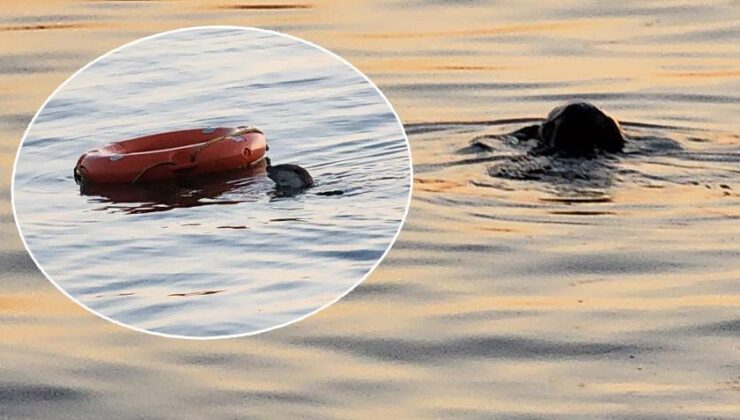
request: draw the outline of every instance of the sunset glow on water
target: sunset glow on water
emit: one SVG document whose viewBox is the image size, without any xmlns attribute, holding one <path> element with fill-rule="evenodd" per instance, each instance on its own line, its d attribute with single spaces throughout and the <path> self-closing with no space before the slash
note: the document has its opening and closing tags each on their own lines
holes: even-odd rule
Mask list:
<svg viewBox="0 0 740 420">
<path fill-rule="evenodd" d="M 258 3 L 229 1 L 13 2 L 3 10 L 0 35 L 2 42 L 0 163 L 4 171 L 2 285 L 0 301 L 1 414 L 45 417 L 63 412 L 69 417 L 187 417 L 456 418 L 546 417 L 563 418 L 735 418 L 738 411 L 738 297 L 740 124 L 737 119 L 740 60 L 737 4 L 731 1 L 693 2 L 477 2 L 317 1 L 280 9 L 237 7 Z M 412 150 L 415 180 L 411 210 L 398 241 L 374 274 L 340 302 L 301 323 L 256 337 L 202 343 L 153 337 L 124 329 L 86 313 L 52 287 L 27 256 L 16 231 L 9 202 L 10 176 L 17 146 L 30 119 L 52 90 L 75 70 L 106 51 L 143 36 L 180 27 L 207 24 L 248 25 L 283 31 L 319 44 L 343 56 L 378 83 L 405 123 Z M 473 136 L 506 133 L 522 125 L 506 120 L 543 118 L 551 108 L 570 100 L 588 100 L 620 120 L 631 142 L 626 155 L 585 167 L 564 163 L 535 181 L 489 176 L 489 168 L 521 155 L 521 147 L 497 142 L 492 153 L 463 154 Z M 569 176 L 586 172 L 599 182 L 571 182 Z"/>
</svg>

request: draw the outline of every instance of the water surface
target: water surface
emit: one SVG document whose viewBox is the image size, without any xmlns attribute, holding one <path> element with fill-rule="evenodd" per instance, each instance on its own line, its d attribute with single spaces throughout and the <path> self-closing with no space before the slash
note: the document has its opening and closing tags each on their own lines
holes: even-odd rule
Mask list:
<svg viewBox="0 0 740 420">
<path fill-rule="evenodd" d="M 173 413 L 186 418 L 221 417 L 594 419 L 737 418 L 740 383 L 738 357 L 740 325 L 737 151 L 740 145 L 737 115 L 740 68 L 740 10 L 736 1 L 561 1 L 308 1 L 309 8 L 258 11 L 223 8 L 259 2 L 217 0 L 205 2 L 41 2 L 5 11 L 9 26 L 51 24 L 66 16 L 83 28 L 1 32 L 7 56 L 38 71 L 0 77 L 10 109 L 1 113 L 8 126 L 1 138 L 10 163 L 24 127 L 49 92 L 75 68 L 106 51 L 143 34 L 199 23 L 236 23 L 282 29 L 333 49 L 368 74 L 386 93 L 408 128 L 417 179 L 410 214 L 397 243 L 370 277 L 344 299 L 324 311 L 290 327 L 246 339 L 199 343 L 160 339 L 122 329 L 83 312 L 49 285 L 25 255 L 5 203 L 3 266 L 14 270 L 3 277 L 0 359 L 3 363 L 2 414 L 171 418 Z M 568 183 L 567 174 L 587 170 L 568 163 L 533 180 L 490 175 L 490 168 L 523 155 L 523 147 L 498 142 L 494 153 L 462 153 L 474 136 L 505 133 L 543 116 L 566 100 L 588 99 L 623 122 L 628 135 L 636 137 L 627 155 L 593 165 L 604 184 Z"/>
</svg>

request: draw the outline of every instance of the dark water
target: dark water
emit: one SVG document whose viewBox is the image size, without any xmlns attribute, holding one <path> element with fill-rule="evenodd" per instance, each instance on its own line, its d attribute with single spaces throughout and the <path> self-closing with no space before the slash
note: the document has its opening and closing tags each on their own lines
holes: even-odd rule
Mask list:
<svg viewBox="0 0 740 420">
<path fill-rule="evenodd" d="M 3 58 L 29 73 L 1 76 L 9 109 L 0 113 L 8 128 L 2 134 L 6 162 L 11 162 L 24 127 L 40 104 L 70 71 L 105 51 L 144 34 L 187 25 L 224 22 L 285 30 L 335 50 L 372 77 L 389 97 L 406 125 L 412 148 L 416 176 L 411 210 L 398 241 L 372 276 L 336 304 L 299 323 L 252 338 L 200 342 L 159 338 L 123 329 L 84 312 L 49 285 L 24 252 L 6 199 L 0 231 L 8 243 L 0 256 L 4 292 L 0 296 L 1 414 L 31 417 L 267 418 L 632 419 L 734 419 L 739 416 L 740 251 L 737 107 L 740 81 L 740 8 L 736 0 L 616 2 L 590 1 L 312 1 L 304 8 L 265 10 L 229 8 L 257 3 L 214 0 L 202 2 L 32 2 L 5 12 L 7 25 L 74 23 L 78 28 L 0 32 L 8 46 Z M 492 140 L 493 152 L 466 151 L 472 137 L 504 134 L 545 116 L 549 110 L 567 100 L 589 100 L 620 120 L 631 140 L 627 155 L 597 162 L 529 161 L 525 146 Z"/>
<path fill-rule="evenodd" d="M 486 164 L 487 174 L 493 178 L 487 182 L 479 179 L 471 181 L 474 186 L 497 188 L 504 190 L 521 189 L 539 189 L 571 197 L 570 204 L 589 201 L 586 197 L 578 202 L 578 194 L 608 196 L 616 187 L 660 189 L 675 186 L 702 186 L 708 189 L 717 188 L 724 190 L 723 196 L 733 196 L 730 185 L 722 182 L 733 180 L 739 172 L 740 149 L 731 144 L 718 144 L 712 139 L 721 139 L 724 134 L 682 127 L 628 122 L 621 123 L 626 143 L 622 153 L 601 153 L 591 158 L 576 158 L 538 153 L 538 140 L 518 137 L 510 130 L 523 128 L 509 120 L 477 123 L 464 123 L 465 129 L 484 132 L 472 137 L 468 146 L 460 148 L 457 153 L 461 158 L 439 164 L 445 166 Z M 435 123 L 428 127 L 438 136 L 449 136 L 456 125 Z M 425 131 L 424 123 L 411 126 L 412 130 Z M 542 120 L 522 121 L 533 124 L 524 127 L 538 126 Z M 535 181 L 519 183 L 502 181 Z"/>
<path fill-rule="evenodd" d="M 42 268 L 62 289 L 88 307 L 123 324 L 160 333 L 199 337 L 244 334 L 280 325 L 302 317 L 331 302 L 359 282 L 379 260 L 398 230 L 409 195 L 409 157 L 401 126 L 381 95 L 358 72 L 328 53 L 298 41 L 271 33 L 223 28 L 205 28 L 160 36 L 129 46 L 96 62 L 64 86 L 46 105 L 33 124 L 21 150 L 15 178 L 15 206 L 25 240 Z M 263 167 L 200 179 L 141 186 L 95 187 L 81 195 L 70 171 L 80 153 L 117 140 L 179 128 L 257 125 L 267 134 L 272 163 L 298 163 L 310 170 L 318 185 L 305 193 L 287 197 L 278 196 Z M 323 196 L 322 192 L 341 190 L 343 195 Z"/>
</svg>

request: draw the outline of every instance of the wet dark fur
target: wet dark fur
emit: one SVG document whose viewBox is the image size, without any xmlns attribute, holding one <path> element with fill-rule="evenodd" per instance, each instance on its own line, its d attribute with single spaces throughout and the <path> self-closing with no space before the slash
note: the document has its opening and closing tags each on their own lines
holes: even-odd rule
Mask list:
<svg viewBox="0 0 740 420">
<path fill-rule="evenodd" d="M 278 189 L 301 190 L 308 188 L 314 185 L 314 180 L 308 171 L 303 167 L 293 164 L 288 164 L 272 165 L 268 157 L 266 158 L 267 166 L 266 170 L 269 178 L 274 181 Z M 296 181 L 295 183 L 287 181 Z"/>
<path fill-rule="evenodd" d="M 539 143 L 531 152 L 539 155 L 552 154 L 573 157 L 593 157 L 597 152 L 616 153 L 623 151 L 625 143 L 624 136 L 617 122 L 593 105 L 583 102 L 577 102 L 558 107 L 552 110 L 545 121 L 540 124 L 525 127 L 510 134 L 520 140 L 536 139 Z"/>
<path fill-rule="evenodd" d="M 313 179 L 307 170 L 297 165 L 291 164 L 280 164 L 282 165 L 268 166 L 267 169 L 268 177 L 274 181 L 278 187 L 293 188 L 307 188 L 312 186 L 314 182 Z M 281 172 L 296 174 L 300 181 L 300 185 L 283 185 L 278 177 Z"/>
</svg>

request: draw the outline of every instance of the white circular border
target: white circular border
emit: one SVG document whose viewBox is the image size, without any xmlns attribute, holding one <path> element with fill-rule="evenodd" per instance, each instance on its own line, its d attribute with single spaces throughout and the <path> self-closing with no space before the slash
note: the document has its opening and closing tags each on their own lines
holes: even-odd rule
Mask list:
<svg viewBox="0 0 740 420">
<path fill-rule="evenodd" d="M 152 335 L 162 337 L 192 340 L 213 340 L 253 336 L 288 326 L 301 321 L 329 307 L 347 295 L 369 277 L 384 259 L 398 239 L 409 212 L 412 198 L 414 174 L 410 143 L 402 122 L 398 114 L 383 92 L 362 72 L 350 62 L 333 52 L 312 42 L 281 32 L 259 28 L 233 25 L 205 25 L 177 29 L 154 34 L 129 42 L 110 51 L 93 60 L 75 72 L 57 87 L 43 103 L 34 115 L 26 129 L 16 152 L 11 179 L 11 205 L 16 226 L 25 249 L 38 268 L 49 281 L 53 285 L 68 298 L 89 312 L 103 319 L 125 328 Z M 312 311 L 295 319 L 272 327 L 241 334 L 222 335 L 203 337 L 161 333 L 140 328 L 118 321 L 95 311 L 79 301 L 57 284 L 46 272 L 36 259 L 26 242 L 16 213 L 15 202 L 15 178 L 18 161 L 22 147 L 31 128 L 38 117 L 52 98 L 68 83 L 93 64 L 118 51 L 146 40 L 174 33 L 201 29 L 205 28 L 216 29 L 218 28 L 260 32 L 285 37 L 315 48 L 328 54 L 346 65 L 358 74 L 375 89 L 394 115 L 403 135 L 407 147 L 409 163 L 409 192 L 405 212 L 394 236 L 384 252 L 377 261 L 362 278 L 334 299 Z"/>
</svg>

